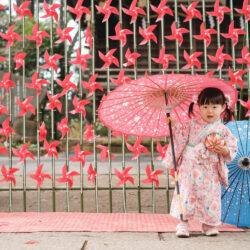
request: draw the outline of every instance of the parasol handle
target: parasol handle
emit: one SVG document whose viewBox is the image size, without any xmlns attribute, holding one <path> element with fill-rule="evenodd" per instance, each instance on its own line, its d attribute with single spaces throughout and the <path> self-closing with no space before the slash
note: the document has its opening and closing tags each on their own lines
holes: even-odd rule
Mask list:
<svg viewBox="0 0 250 250">
<path fill-rule="evenodd" d="M 172 127 L 171 122 L 169 122 L 169 130 L 170 134 L 171 146 L 173 158 L 174 166 L 175 176 L 175 180 L 177 195 L 178 203 L 179 205 L 180 219 L 183 220 L 183 212 L 181 202 L 180 192 L 178 179 L 177 170 L 176 160 L 174 146 L 174 142 L 173 138 Z M 167 106 L 167 95 L 165 91 L 165 96 L 166 104 Z M 168 118 L 170 117 L 170 113 L 166 113 L 166 115 Z"/>
</svg>

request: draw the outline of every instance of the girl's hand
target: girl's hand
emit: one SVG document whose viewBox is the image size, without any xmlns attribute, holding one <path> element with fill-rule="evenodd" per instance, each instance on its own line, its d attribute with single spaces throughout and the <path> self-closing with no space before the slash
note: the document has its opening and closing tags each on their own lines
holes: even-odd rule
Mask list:
<svg viewBox="0 0 250 250">
<path fill-rule="evenodd" d="M 175 121 L 172 119 L 174 118 L 166 117 L 166 122 L 167 124 L 171 123 L 172 127 L 175 125 Z"/>
<path fill-rule="evenodd" d="M 229 150 L 227 146 L 221 146 L 217 145 L 214 149 L 210 150 L 213 152 L 221 155 L 224 157 L 228 156 L 230 152 L 229 151 Z"/>
</svg>

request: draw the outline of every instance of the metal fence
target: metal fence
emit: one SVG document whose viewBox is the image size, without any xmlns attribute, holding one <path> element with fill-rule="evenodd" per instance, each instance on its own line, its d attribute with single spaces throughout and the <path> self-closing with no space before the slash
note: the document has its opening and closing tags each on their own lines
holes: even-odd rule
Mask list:
<svg viewBox="0 0 250 250">
<path fill-rule="evenodd" d="M 165 192 L 164 204 L 165 212 L 169 212 L 169 193 L 172 188 L 169 183 L 169 175 L 167 171 L 160 180 L 160 185 L 157 189 L 154 183 L 142 186 L 141 181 L 145 174 L 145 166 L 141 167 L 140 156 L 134 164 L 135 185 L 125 185 L 116 188 L 115 183 L 119 181 L 114 175 L 114 170 L 112 156 L 112 131 L 108 130 L 108 156 L 105 175 L 108 179 L 107 184 L 102 186 L 98 182 L 98 177 L 103 174 L 98 160 L 97 141 L 97 111 L 100 92 L 94 91 L 92 96 L 88 98 L 81 82 L 97 74 L 106 95 L 116 86 L 111 83 L 111 77 L 118 78 L 118 73 L 126 68 L 126 74 L 136 79 L 147 71 L 149 75 L 157 73 L 163 74 L 173 72 L 178 73 L 205 74 L 211 71 L 215 71 L 214 75 L 229 81 L 228 66 L 232 68 L 233 74 L 238 70 L 246 70 L 247 74 L 243 74 L 244 87 L 239 92 L 239 96 L 242 100 L 245 89 L 249 97 L 250 72 L 247 63 L 237 63 L 236 59 L 241 57 L 242 48 L 246 45 L 249 52 L 249 30 L 247 17 L 235 10 L 233 5 L 235 1 L 198 1 L 197 6 L 194 7 L 195 1 L 151 1 L 147 0 L 135 1 L 78 1 L 80 6 L 76 5 L 76 1 L 47 1 L 48 9 L 53 4 L 61 4 L 61 6 L 54 5 L 54 10 L 59 16 L 58 23 L 55 19 L 56 15 L 52 12 L 47 12 L 47 18 L 44 17 L 47 6 L 38 0 L 34 0 L 35 12 L 33 17 L 39 32 L 42 25 L 48 25 L 51 32 L 40 40 L 42 35 L 32 38 L 37 39 L 32 48 L 26 45 L 30 39 L 26 37 L 26 26 L 30 17 L 23 11 L 26 2 L 22 2 L 23 8 L 13 9 L 14 1 L 8 0 L 8 7 L 4 1 L 2 10 L 8 17 L 8 28 L 12 26 L 16 16 L 20 16 L 22 31 L 20 35 L 22 47 L 18 52 L 28 53 L 32 50 L 36 50 L 36 65 L 34 65 L 37 79 L 45 79 L 50 83 L 49 94 L 53 98 L 59 93 L 55 91 L 60 81 L 56 80 L 59 76 L 51 64 L 45 69 L 40 69 L 45 63 L 41 50 L 47 50 L 50 57 L 55 54 L 55 47 L 58 43 L 54 36 L 58 24 L 62 30 L 70 26 L 67 24 L 78 16 L 72 16 L 72 10 L 67 5 L 73 5 L 79 17 L 75 24 L 76 34 L 72 40 L 78 45 L 72 47 L 66 32 L 61 37 L 63 56 L 61 66 L 59 70 L 61 82 L 71 73 L 70 64 L 72 59 L 76 59 L 76 51 L 83 55 L 84 44 L 88 44 L 89 53 L 92 59 L 84 59 L 85 69 L 79 62 L 74 71 L 75 79 L 74 84 L 78 87 L 78 91 L 72 91 L 69 78 L 64 81 L 66 90 L 60 100 L 64 99 L 64 116 L 68 117 L 70 113 L 69 106 L 72 105 L 73 97 L 77 96 L 79 101 L 88 99 L 91 103 L 92 107 L 93 143 L 93 153 L 90 160 L 97 175 L 92 186 L 86 185 L 87 165 L 84 169 L 80 159 L 78 168 L 79 176 L 74 176 L 74 184 L 70 190 L 70 184 L 71 180 L 69 176 L 64 175 L 65 187 L 57 183 L 56 179 L 61 177 L 56 175 L 56 155 L 51 143 L 56 141 L 55 136 L 58 110 L 54 104 L 50 111 L 50 138 L 47 138 L 51 147 L 48 151 L 50 161 L 45 163 L 43 154 L 41 152 L 44 143 L 39 142 L 43 118 L 39 93 L 34 95 L 36 110 L 36 167 L 31 170 L 34 175 L 40 165 L 44 163 L 43 171 L 51 174 L 51 180 L 37 189 L 34 183 L 27 185 L 27 167 L 30 162 L 25 159 L 22 164 L 21 185 L 13 186 L 13 177 L 10 172 L 16 167 L 13 162 L 13 133 L 9 133 L 9 137 L 6 143 L 8 150 L 7 175 L 2 171 L 4 180 L 9 181 L 7 186 L 0 185 L 0 191 L 8 192 L 9 202 L 9 211 L 15 211 L 13 204 L 13 193 L 17 191 L 22 192 L 22 211 L 30 211 L 27 207 L 27 195 L 31 192 L 37 192 L 37 211 L 41 211 L 41 196 L 43 192 L 50 192 L 52 211 L 58 211 L 56 205 L 56 198 L 59 192 L 66 191 L 66 211 L 70 211 L 71 198 L 69 193 L 77 192 L 81 212 L 85 211 L 84 205 L 88 202 L 85 198 L 86 192 L 92 192 L 95 203 L 95 212 L 103 211 L 100 208 L 101 191 L 108 191 L 109 212 L 113 212 L 114 202 L 114 192 L 118 191 L 122 201 L 122 212 L 130 212 L 127 208 L 128 198 L 133 199 L 127 194 L 131 190 L 135 191 L 137 198 L 132 200 L 136 203 L 137 212 L 143 212 L 142 192 L 151 191 L 152 201 L 149 205 L 153 213 L 157 212 L 156 201 L 159 192 Z M 115 34 L 115 27 L 118 23 L 121 30 L 128 27 L 134 33 L 127 37 L 127 46 L 123 47 L 122 39 L 118 37 L 118 47 L 113 47 L 109 36 Z M 13 99 L 14 87 L 10 87 L 9 92 L 3 85 L 2 90 L 2 97 L 7 105 L 10 128 L 13 124 L 14 116 Z M 103 64 L 97 52 L 102 51 L 104 55 L 114 48 L 117 49 L 116 54 L 119 61 L 119 67 L 112 66 L 102 69 Z M 176 61 L 169 61 L 169 67 L 164 69 L 152 60 L 155 54 L 159 55 L 160 51 L 163 47 L 176 58 Z M 227 27 L 225 33 L 229 33 L 228 26 L 233 20 L 236 28 L 245 30 L 245 35 L 239 35 L 237 45 L 234 44 L 235 39 L 225 38 L 221 35 L 221 27 Z M 217 70 L 217 63 L 208 60 L 208 54 L 215 56 L 217 49 L 224 45 L 223 53 L 231 55 L 232 61 L 225 61 L 225 65 Z M 9 68 L 3 68 L 6 72 L 10 72 L 10 80 L 15 78 L 14 60 L 15 44 L 21 42 L 14 40 L 14 44 L 8 47 L 8 60 L 1 63 Z M 154 32 L 157 32 L 157 44 L 149 38 L 145 45 L 140 45 L 138 41 L 142 40 L 139 33 L 139 27 L 145 30 L 151 25 L 157 25 Z M 64 155 L 66 171 L 71 171 L 73 163 L 70 159 L 70 132 L 66 132 L 65 138 L 60 141 L 65 147 Z M 186 63 L 183 55 L 185 49 L 190 56 L 195 52 L 200 51 L 201 68 L 197 69 L 191 61 L 189 69 L 181 69 Z M 86 118 L 79 110 L 78 119 L 80 123 L 79 137 L 78 142 L 82 152 L 86 141 L 84 135 L 86 131 Z M 203 22 L 204 29 L 216 29 L 218 35 L 211 35 L 211 46 L 207 46 L 205 38 L 198 40 L 193 35 L 200 35 L 200 26 Z M 21 86 L 22 101 L 27 100 L 27 71 L 24 58 L 24 65 L 19 73 L 22 77 Z M 135 60 L 135 66 L 126 67 L 125 47 L 130 49 L 132 54 L 140 51 L 141 57 Z M 181 46 L 177 36 L 170 39 L 172 24 L 178 29 L 185 27 L 189 31 L 183 35 L 184 40 Z M 150 158 L 148 162 L 153 172 L 159 164 L 155 163 L 155 152 L 156 140 L 151 139 L 150 144 Z M 121 172 L 127 166 L 126 157 L 126 147 L 124 134 L 121 141 Z M 27 115 L 22 115 L 22 142 L 19 149 L 27 142 L 26 132 Z M 192 5 L 200 14 L 191 11 L 187 14 L 181 4 L 186 7 Z M 169 8 L 165 12 L 158 8 L 158 13 L 153 9 L 160 4 Z M 5 46 L 7 40 L 12 42 L 11 38 L 2 36 L 1 44 Z M 106 37 L 102 37 L 95 31 L 101 28 L 106 27 L 103 31 Z M 216 10 L 216 2 L 221 7 L 228 5 L 229 10 L 224 9 Z M 224 16 L 228 20 L 221 23 L 221 12 L 225 11 Z M 49 47 L 44 48 L 43 41 L 49 38 Z M 242 111 L 236 107 L 236 114 L 240 120 Z M 133 5 L 140 9 L 137 17 L 135 8 L 132 12 Z M 129 23 L 134 14 L 137 18 L 133 23 Z M 128 15 L 125 9 L 130 9 L 132 17 Z M 190 15 L 191 19 L 185 23 L 185 18 Z M 80 9 L 82 3 L 85 9 Z M 111 23 L 109 16 L 114 19 Z M 89 38 L 90 43 L 85 39 Z M 42 42 L 41 46 L 37 45 Z M 105 45 L 101 41 L 105 41 Z"/>
</svg>

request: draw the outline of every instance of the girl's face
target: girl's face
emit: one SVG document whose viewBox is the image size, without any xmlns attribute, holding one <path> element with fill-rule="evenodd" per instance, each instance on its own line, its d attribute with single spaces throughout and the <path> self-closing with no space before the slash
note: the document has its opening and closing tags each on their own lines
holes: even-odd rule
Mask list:
<svg viewBox="0 0 250 250">
<path fill-rule="evenodd" d="M 200 105 L 199 107 L 202 119 L 208 123 L 212 123 L 219 119 L 220 119 L 221 114 L 225 109 L 226 105 L 216 104 L 210 104 L 212 103 L 208 104 Z"/>
</svg>

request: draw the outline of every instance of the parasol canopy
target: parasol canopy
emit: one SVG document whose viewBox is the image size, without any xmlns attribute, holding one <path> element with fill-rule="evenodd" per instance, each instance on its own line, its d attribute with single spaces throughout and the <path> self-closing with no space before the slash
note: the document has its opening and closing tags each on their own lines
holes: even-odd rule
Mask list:
<svg viewBox="0 0 250 250">
<path fill-rule="evenodd" d="M 178 123 L 185 124 L 189 119 L 188 114 L 188 110 L 190 103 L 197 99 L 198 95 L 204 88 L 211 87 L 215 87 L 220 89 L 230 101 L 229 106 L 233 109 L 237 99 L 237 91 L 229 84 L 223 80 L 218 79 L 202 75 L 176 74 L 171 74 L 167 75 L 156 75 L 150 76 L 146 75 L 143 77 L 124 84 L 118 87 L 103 98 L 99 107 L 98 112 L 99 118 L 101 122 L 112 130 L 125 134 L 143 137 L 149 137 L 153 138 L 160 137 L 169 136 L 169 128 L 166 122 L 166 113 L 170 112 L 170 116 Z M 199 116 L 199 109 L 194 105 L 194 114 Z"/>
<path fill-rule="evenodd" d="M 232 121 L 227 124 L 227 126 L 231 131 L 233 135 L 237 138 L 238 142 L 238 151 L 237 155 L 232 162 L 228 163 L 227 164 L 229 171 L 228 188 L 222 187 L 222 218 L 221 216 L 223 222 L 239 226 L 243 226 L 250 227 L 250 139 L 250 121 Z"/>
</svg>

